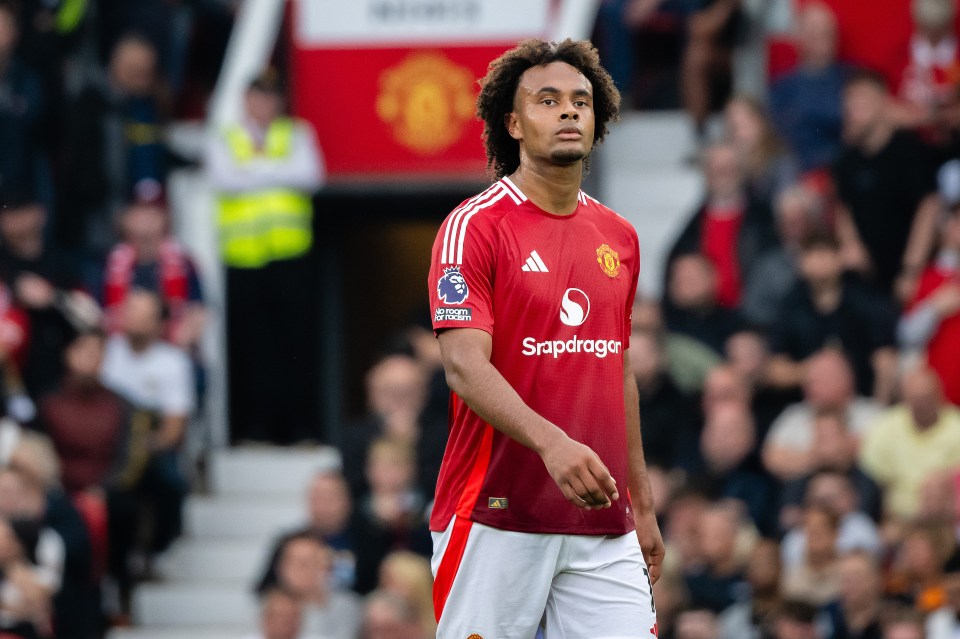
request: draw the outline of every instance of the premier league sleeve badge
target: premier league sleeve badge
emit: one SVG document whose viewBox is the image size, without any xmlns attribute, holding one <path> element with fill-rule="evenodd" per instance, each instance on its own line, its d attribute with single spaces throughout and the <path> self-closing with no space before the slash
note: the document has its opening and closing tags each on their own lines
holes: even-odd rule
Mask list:
<svg viewBox="0 0 960 639">
<path fill-rule="evenodd" d="M 469 294 L 468 285 L 458 266 L 444 268 L 444 273 L 439 279 L 437 288 L 439 300 L 445 304 L 459 305 L 464 303 Z"/>
</svg>

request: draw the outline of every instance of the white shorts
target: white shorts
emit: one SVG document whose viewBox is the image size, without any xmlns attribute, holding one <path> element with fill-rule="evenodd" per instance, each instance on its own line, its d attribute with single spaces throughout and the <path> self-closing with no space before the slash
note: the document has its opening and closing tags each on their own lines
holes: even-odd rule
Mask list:
<svg viewBox="0 0 960 639">
<path fill-rule="evenodd" d="M 649 639 L 656 636 L 656 614 L 646 567 L 635 532 L 619 536 L 594 536 L 526 533 L 502 530 L 455 517 L 443 533 L 433 533 L 434 605 L 438 620 L 437 639 L 533 639 L 543 621 L 544 639 Z"/>
</svg>

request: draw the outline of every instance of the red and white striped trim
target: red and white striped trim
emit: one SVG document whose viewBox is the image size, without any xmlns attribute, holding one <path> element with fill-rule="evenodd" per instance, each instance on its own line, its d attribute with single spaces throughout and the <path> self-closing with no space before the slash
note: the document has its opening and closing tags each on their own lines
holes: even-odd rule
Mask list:
<svg viewBox="0 0 960 639">
<path fill-rule="evenodd" d="M 503 177 L 500 182 L 507 190 L 513 200 L 517 204 L 527 201 L 527 197 L 523 193 L 508 177 Z"/>
<path fill-rule="evenodd" d="M 463 245 L 469 219 L 477 212 L 495 203 L 507 194 L 500 183 L 496 183 L 478 195 L 472 198 L 451 213 L 447 219 L 441 254 L 441 264 L 462 264 Z"/>
</svg>

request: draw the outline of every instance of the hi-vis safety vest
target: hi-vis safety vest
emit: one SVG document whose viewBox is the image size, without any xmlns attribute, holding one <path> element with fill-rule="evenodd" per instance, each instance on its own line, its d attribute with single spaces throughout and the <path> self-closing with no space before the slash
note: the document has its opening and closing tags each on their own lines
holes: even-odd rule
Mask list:
<svg viewBox="0 0 960 639">
<path fill-rule="evenodd" d="M 222 259 L 227 266 L 238 268 L 259 268 L 272 261 L 295 258 L 308 252 L 312 244 L 312 213 L 311 196 L 302 192 L 286 188 L 278 188 L 235 194 L 220 195 L 219 220 Z M 288 156 L 291 150 L 294 132 L 294 120 L 283 118 L 273 121 L 267 132 L 261 157 L 280 159 Z M 241 165 L 253 160 L 257 154 L 252 138 L 242 126 L 232 126 L 224 132 L 228 146 L 235 161 Z"/>
</svg>

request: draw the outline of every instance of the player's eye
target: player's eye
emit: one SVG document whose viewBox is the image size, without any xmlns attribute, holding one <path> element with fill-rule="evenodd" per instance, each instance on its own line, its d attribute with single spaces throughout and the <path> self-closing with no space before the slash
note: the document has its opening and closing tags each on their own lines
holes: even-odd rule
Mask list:
<svg viewBox="0 0 960 639">
<path fill-rule="evenodd" d="M 578 107 L 584 107 L 588 106 L 587 102 L 583 100 L 579 100 L 574 102 L 574 105 Z"/>
<path fill-rule="evenodd" d="M 547 99 L 542 100 L 542 104 L 544 104 L 548 106 L 551 106 L 557 103 L 556 100 L 549 98 L 545 98 Z"/>
</svg>

